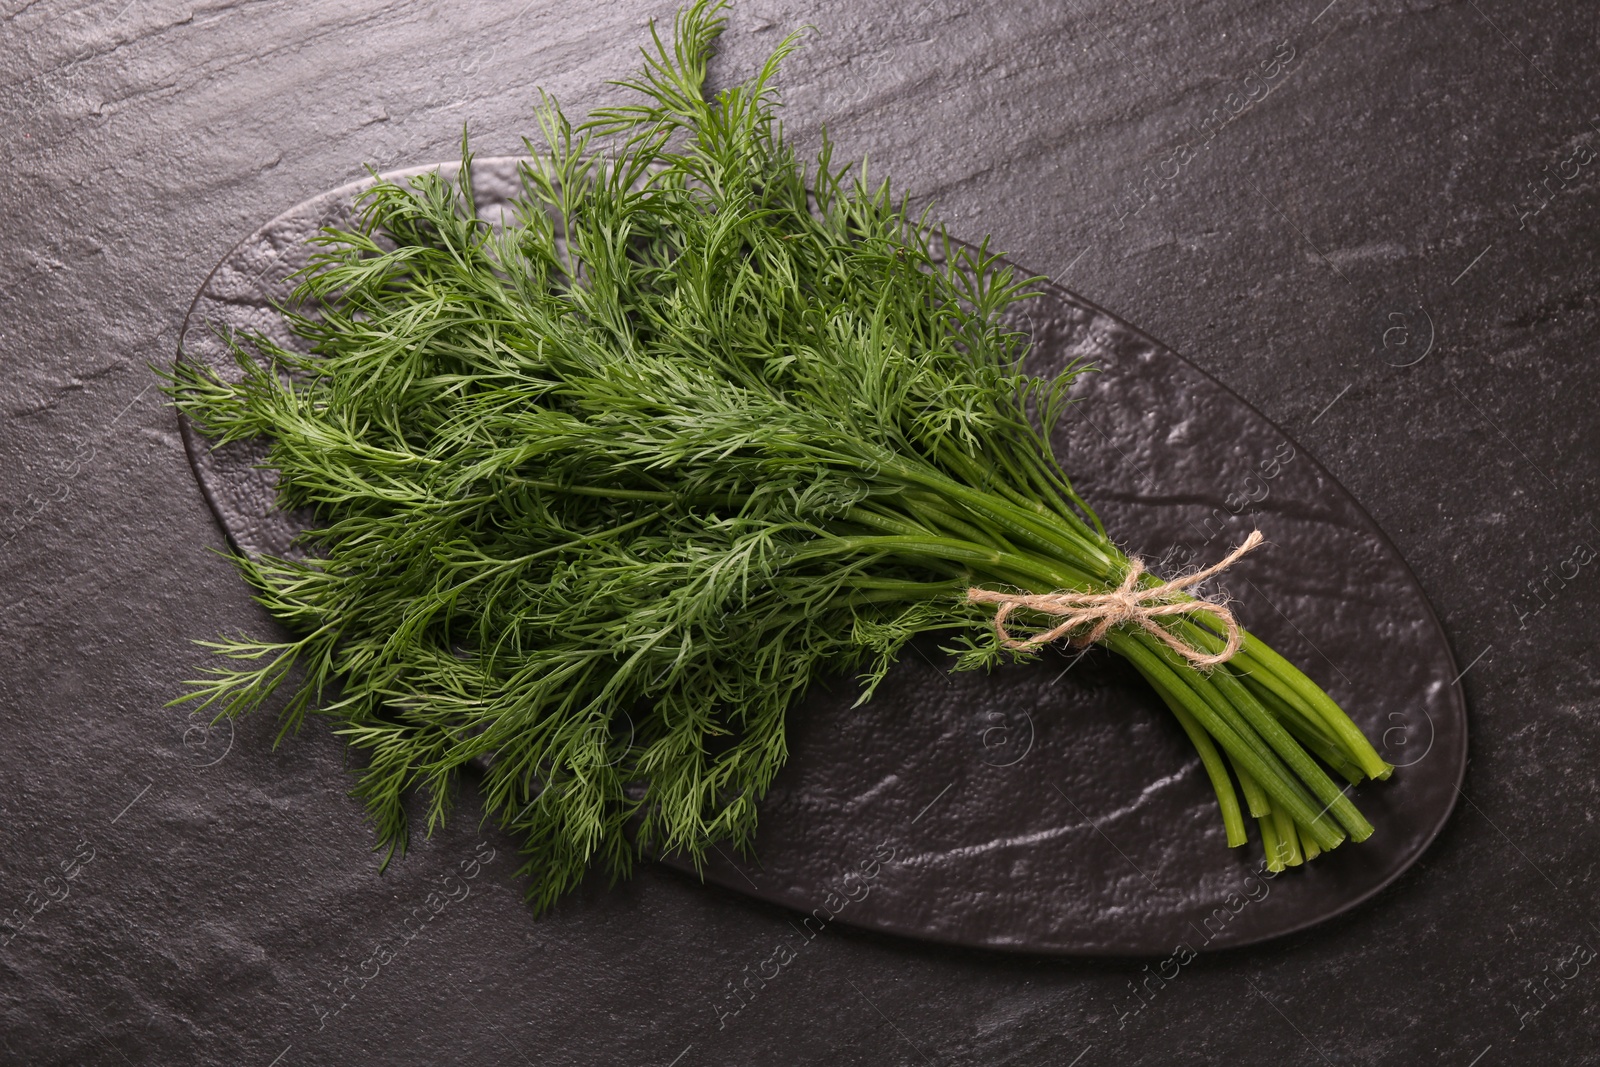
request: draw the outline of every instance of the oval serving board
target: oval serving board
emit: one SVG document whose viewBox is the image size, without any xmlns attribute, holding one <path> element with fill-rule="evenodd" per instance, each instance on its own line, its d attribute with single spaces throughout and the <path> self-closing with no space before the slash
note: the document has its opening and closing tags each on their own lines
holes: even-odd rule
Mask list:
<svg viewBox="0 0 1600 1067">
<path fill-rule="evenodd" d="M 1053 285 L 1015 312 L 1033 339 L 1030 368 L 1044 373 L 1075 359 L 1093 362 L 1053 443 L 1076 485 L 1125 548 L 1165 574 L 1216 561 L 1256 526 L 1271 542 L 1216 580 L 1246 625 L 1326 687 L 1399 769 L 1387 783 L 1366 783 L 1351 794 L 1378 830 L 1372 838 L 1271 878 L 1262 873 L 1259 841 L 1228 850 L 1214 799 L 1192 748 L 1160 701 L 1132 669 L 1105 652 L 1056 653 L 987 674 L 953 674 L 935 643 L 908 651 L 870 704 L 851 711 L 856 689 L 848 678 L 816 686 L 788 715 L 790 758 L 764 802 L 754 856 L 738 858 L 724 846 L 702 872 L 706 881 L 796 910 L 795 937 L 808 937 L 833 922 L 950 944 L 1066 956 L 1140 956 L 1241 946 L 1297 931 L 1355 907 L 1391 882 L 1422 854 L 1452 810 L 1466 761 L 1466 711 L 1450 646 L 1413 575 L 1377 525 L 1313 458 L 1241 399 L 1151 337 L 1071 292 Z M 208 277 L 189 312 L 179 356 L 233 372 L 222 337 L 229 330 L 258 331 L 293 346 L 272 307 L 309 255 L 305 240 L 322 226 L 347 222 L 358 182 L 312 199 L 275 218 L 234 248 Z M 202 491 L 238 551 L 289 555 L 305 517 L 274 510 L 274 472 L 260 467 L 265 449 L 253 441 L 215 450 L 186 421 L 182 432 Z M 517 159 L 475 160 L 472 181 L 481 213 L 492 220 L 518 190 Z M 662 861 L 692 872 L 680 857 Z"/>
</svg>

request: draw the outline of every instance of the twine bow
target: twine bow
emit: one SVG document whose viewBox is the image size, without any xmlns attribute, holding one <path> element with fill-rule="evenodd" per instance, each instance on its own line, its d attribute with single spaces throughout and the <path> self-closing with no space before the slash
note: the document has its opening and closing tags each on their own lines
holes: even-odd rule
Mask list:
<svg viewBox="0 0 1600 1067">
<path fill-rule="evenodd" d="M 1154 635 L 1196 667 L 1210 667 L 1228 661 L 1240 650 L 1240 627 L 1226 605 L 1203 599 L 1174 600 L 1174 595 L 1225 570 L 1264 541 L 1258 529 L 1227 556 L 1207 569 L 1148 588 L 1138 588 L 1146 568 L 1142 559 L 1131 558 L 1130 568 L 1120 587 L 1103 593 L 1060 592 L 1044 594 L 1015 594 L 970 587 L 966 596 L 969 603 L 999 605 L 993 620 L 996 632 L 1004 648 L 1029 651 L 1055 641 L 1087 625 L 1092 628 L 1075 638 L 1073 643 L 1085 646 L 1099 641 L 1113 626 L 1132 622 Z M 1185 643 L 1154 620 L 1163 616 L 1209 613 L 1222 625 L 1226 639 L 1225 647 L 1215 655 Z M 1018 609 L 1061 618 L 1061 622 L 1049 630 L 1026 639 L 1013 638 L 1004 627 L 1007 617 Z"/>
</svg>

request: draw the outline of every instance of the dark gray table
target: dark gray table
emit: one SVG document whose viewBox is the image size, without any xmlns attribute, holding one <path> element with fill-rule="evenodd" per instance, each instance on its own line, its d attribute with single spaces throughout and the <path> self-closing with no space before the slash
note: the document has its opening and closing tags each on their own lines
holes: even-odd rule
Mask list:
<svg viewBox="0 0 1600 1067">
<path fill-rule="evenodd" d="M 455 822 L 379 878 L 336 742 L 321 725 L 274 750 L 267 718 L 213 730 L 164 703 L 205 660 L 189 638 L 266 625 L 229 567 L 147 363 L 167 361 L 192 292 L 231 244 L 283 208 L 363 172 L 450 157 L 466 122 L 484 154 L 516 150 L 539 85 L 579 112 L 616 94 L 600 82 L 627 72 L 653 6 L 449 5 L 178 4 L 122 0 L 84 7 L 12 0 L 0 26 L 0 306 L 0 731 L 0 913 L 50 900 L 0 952 L 0 1057 L 13 1064 L 714 1064 L 1553 1063 L 1597 1062 L 1597 736 L 1600 532 L 1591 518 L 1600 458 L 1593 378 L 1600 94 L 1595 15 L 1583 5 L 1350 1 L 1117 5 L 743 3 L 713 77 L 745 71 L 793 24 L 821 27 L 782 76 L 791 135 L 809 140 L 825 121 L 845 158 L 865 153 L 967 236 L 992 230 L 999 246 L 1173 344 L 1284 426 L 1351 488 L 1408 557 L 1450 632 L 1472 704 L 1473 759 L 1457 815 L 1423 862 L 1375 900 L 1324 927 L 1255 949 L 1203 956 L 1137 999 L 1142 962 L 1056 962 L 956 951 L 831 927 L 748 1008 L 719 1022 L 716 1000 L 786 929 L 788 915 L 650 866 L 615 892 L 596 885 L 537 922 L 522 907 L 509 841 L 477 831 L 469 797 Z M 471 893 L 419 925 L 430 891 L 467 861 Z M 401 946 L 370 976 L 375 946 Z"/>
</svg>

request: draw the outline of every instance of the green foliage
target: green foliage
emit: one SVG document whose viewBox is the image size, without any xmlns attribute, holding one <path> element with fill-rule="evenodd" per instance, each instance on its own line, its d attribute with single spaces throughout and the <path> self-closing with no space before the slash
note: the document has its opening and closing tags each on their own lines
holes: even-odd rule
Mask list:
<svg viewBox="0 0 1600 1067">
<path fill-rule="evenodd" d="M 864 701 L 910 638 L 940 631 L 964 648 L 963 667 L 1004 659 L 987 615 L 962 599 L 973 581 L 1032 589 L 1106 587 L 1127 565 L 1056 466 L 1046 438 L 1077 367 L 1046 381 L 1019 372 L 1025 341 L 1000 318 L 1028 289 L 984 247 L 965 247 L 822 151 L 802 165 L 775 120 L 774 74 L 798 38 L 787 37 L 753 79 L 705 98 L 703 86 L 720 10 L 702 0 L 678 16 L 670 44 L 656 36 L 627 102 L 574 127 L 551 100 L 542 106 L 514 222 L 497 229 L 473 212 L 466 144 L 457 184 L 435 173 L 366 190 L 356 227 L 326 232 L 286 314 L 314 355 L 306 358 L 249 337 L 234 346 L 243 377 L 234 385 L 180 360 L 167 384 L 171 397 L 213 439 L 269 438 L 283 506 L 313 509 L 307 560 L 238 559 L 240 571 L 292 639 L 212 643 L 226 661 L 181 698 L 237 716 L 285 690 L 284 730 L 323 713 L 364 757 L 356 792 L 368 805 L 382 846 L 404 848 L 407 796 L 425 796 L 429 831 L 447 816 L 459 772 L 477 760 L 489 814 L 524 840 L 536 904 L 546 907 L 597 862 L 620 876 L 641 846 L 701 856 L 713 840 L 749 844 L 760 799 L 786 758 L 784 713 L 820 673 L 864 670 Z"/>
</svg>

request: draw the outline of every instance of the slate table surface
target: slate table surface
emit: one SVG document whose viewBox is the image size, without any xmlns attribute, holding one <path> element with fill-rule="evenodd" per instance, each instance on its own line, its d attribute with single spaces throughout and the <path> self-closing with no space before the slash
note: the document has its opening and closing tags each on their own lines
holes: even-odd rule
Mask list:
<svg viewBox="0 0 1600 1067">
<path fill-rule="evenodd" d="M 192 294 L 231 245 L 284 208 L 364 173 L 450 158 L 467 123 L 482 154 L 517 151 L 541 86 L 576 113 L 613 99 L 660 4 L 7 2 L 0 16 L 0 909 L 28 921 L 0 949 L 0 1062 L 8 1064 L 975 1064 L 1600 1063 L 1600 848 L 1597 477 L 1596 254 L 1600 129 L 1599 19 L 1579 2 L 1364 0 L 1120 4 L 746 0 L 733 11 L 714 83 L 746 73 L 790 26 L 819 27 L 781 76 L 790 136 L 811 144 L 826 123 L 842 159 L 864 154 L 964 236 L 981 236 L 1172 345 L 1286 428 L 1363 502 L 1415 570 L 1450 635 L 1471 707 L 1471 761 L 1456 814 L 1423 860 L 1376 899 L 1322 927 L 1251 949 L 1203 955 L 1163 981 L 1159 961 L 1056 961 L 959 951 L 834 926 L 736 1017 L 714 1005 L 788 928 L 788 914 L 651 865 L 615 891 L 595 884 L 536 922 L 522 905 L 510 841 L 478 829 L 470 796 L 455 821 L 381 876 L 334 737 L 317 725 L 274 750 L 267 718 L 214 728 L 164 704 L 205 659 L 189 639 L 268 625 L 233 574 L 148 364 L 168 362 Z M 471 871 L 470 892 L 420 926 L 412 916 L 449 873 Z"/>
</svg>

